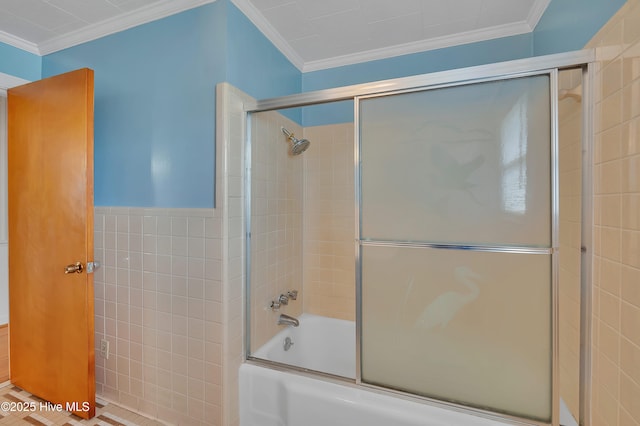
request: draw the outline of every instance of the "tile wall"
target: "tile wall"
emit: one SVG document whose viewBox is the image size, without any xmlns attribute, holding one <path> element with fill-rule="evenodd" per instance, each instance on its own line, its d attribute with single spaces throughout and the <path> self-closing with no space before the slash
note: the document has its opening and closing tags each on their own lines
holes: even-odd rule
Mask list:
<svg viewBox="0 0 640 426">
<path fill-rule="evenodd" d="M 594 288 L 593 343 L 593 367 L 592 424 L 599 426 L 640 426 L 640 0 L 630 0 L 601 30 L 588 45 L 597 49 L 598 67 L 596 78 L 595 140 L 594 155 L 594 254 L 593 277 Z"/>
<path fill-rule="evenodd" d="M 172 423 L 191 424 L 221 424 L 221 407 L 223 323 L 221 268 L 221 219 L 212 208 L 200 210 L 111 208 L 98 207 L 95 212 L 95 258 L 103 263 L 95 275 L 96 378 L 98 395 L 135 410 Z M 108 360 L 99 355 L 100 339 L 109 340 L 110 354 Z"/>
<path fill-rule="evenodd" d="M 302 139 L 302 128 L 276 111 L 253 113 L 252 120 L 252 154 L 251 271 L 251 349 L 255 351 L 284 327 L 277 325 L 278 314 L 282 313 L 297 317 L 302 313 L 303 301 L 302 247 L 303 229 L 303 165 L 307 154 L 311 149 L 300 155 L 294 156 L 289 153 L 291 144 L 281 130 L 282 126 Z M 276 311 L 269 308 L 270 304 L 280 295 L 293 290 L 299 291 L 297 300 L 291 300 Z"/>
<path fill-rule="evenodd" d="M 353 123 L 312 127 L 303 129 L 277 112 L 253 114 L 252 190 L 253 194 L 252 231 L 252 335 L 251 348 L 257 349 L 281 329 L 276 323 L 276 317 L 280 312 L 295 316 L 302 312 L 355 321 L 355 259 L 353 242 L 355 229 L 353 158 Z M 300 156 L 291 156 L 281 131 L 281 126 L 311 141 L 311 147 Z M 266 307 L 277 295 L 292 289 L 299 290 L 299 298 L 275 313 Z"/>
<path fill-rule="evenodd" d="M 245 316 L 244 299 L 245 266 L 244 181 L 244 147 L 246 123 L 244 111 L 247 104 L 253 104 L 254 100 L 236 88 L 224 83 L 216 86 L 216 207 L 222 219 L 221 239 L 222 253 L 221 271 L 222 275 L 223 324 L 223 337 L 222 354 L 223 358 L 222 379 L 222 426 L 235 426 L 239 424 L 239 409 L 238 404 L 239 382 L 238 370 L 244 359 Z"/>
<path fill-rule="evenodd" d="M 352 123 L 304 128 L 304 136 L 312 142 L 312 146 L 305 152 L 304 183 L 304 311 L 310 313 L 330 317 L 355 321 L 355 249 L 354 244 L 355 230 L 354 189 L 354 127 Z"/>
</svg>

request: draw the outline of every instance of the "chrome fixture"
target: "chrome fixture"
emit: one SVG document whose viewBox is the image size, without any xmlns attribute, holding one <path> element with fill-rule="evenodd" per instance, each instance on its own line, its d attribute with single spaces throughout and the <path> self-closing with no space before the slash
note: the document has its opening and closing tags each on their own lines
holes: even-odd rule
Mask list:
<svg viewBox="0 0 640 426">
<path fill-rule="evenodd" d="M 278 296 L 276 300 L 271 301 L 269 308 L 274 311 L 279 310 L 282 305 L 288 305 L 289 300 L 297 300 L 298 294 L 298 290 L 292 290 Z"/>
<path fill-rule="evenodd" d="M 281 294 L 276 300 L 272 300 L 269 306 L 269 308 L 275 311 L 279 310 L 282 305 L 287 305 L 289 300 L 288 296 L 284 294 Z"/>
<path fill-rule="evenodd" d="M 277 325 L 290 325 L 294 327 L 298 327 L 299 325 L 299 320 L 291 316 L 284 314 L 280 314 L 279 318 L 278 319 Z"/>
<path fill-rule="evenodd" d="M 100 262 L 96 261 L 92 262 L 87 262 L 86 267 L 80 262 L 75 262 L 77 263 L 67 265 L 64 269 L 64 273 L 67 274 L 75 273 L 80 274 L 86 271 L 87 274 L 92 274 L 96 269 L 100 267 Z"/>
<path fill-rule="evenodd" d="M 281 131 L 286 135 L 288 140 L 292 142 L 291 153 L 292 155 L 296 155 L 300 154 L 306 150 L 310 146 L 310 141 L 306 139 L 299 139 L 295 138 L 294 134 L 289 131 L 283 127 L 281 127 Z"/>
<path fill-rule="evenodd" d="M 294 344 L 294 343 L 290 337 L 286 337 L 284 343 L 283 342 L 283 347 L 284 351 L 288 351 Z"/>
<path fill-rule="evenodd" d="M 289 300 L 289 296 L 284 294 L 281 294 L 278 298 L 277 302 L 278 301 L 281 305 L 288 305 Z"/>
</svg>

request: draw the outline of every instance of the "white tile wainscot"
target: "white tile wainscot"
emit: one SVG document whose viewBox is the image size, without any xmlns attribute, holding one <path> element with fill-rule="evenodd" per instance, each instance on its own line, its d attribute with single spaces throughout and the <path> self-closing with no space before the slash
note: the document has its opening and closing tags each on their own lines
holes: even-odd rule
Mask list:
<svg viewBox="0 0 640 426">
<path fill-rule="evenodd" d="M 222 345 L 224 336 L 222 277 L 222 222 L 215 209 L 151 209 L 108 207 L 96 207 L 95 212 L 95 259 L 102 262 L 95 275 L 96 385 L 98 395 L 134 410 L 170 423 L 191 424 L 222 424 Z M 100 355 L 100 339 L 108 339 L 110 346 L 108 360 Z"/>
</svg>

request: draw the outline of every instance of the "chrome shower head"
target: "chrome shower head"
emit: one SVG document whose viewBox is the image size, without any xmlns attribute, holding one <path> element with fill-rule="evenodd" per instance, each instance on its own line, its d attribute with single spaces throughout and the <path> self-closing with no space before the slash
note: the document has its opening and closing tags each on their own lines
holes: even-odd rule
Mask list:
<svg viewBox="0 0 640 426">
<path fill-rule="evenodd" d="M 288 140 L 292 142 L 291 153 L 293 155 L 298 155 L 302 153 L 307 150 L 310 144 L 310 141 L 306 139 L 299 139 L 295 138 L 294 134 L 289 131 L 283 127 L 281 127 L 282 132 L 286 135 Z"/>
<path fill-rule="evenodd" d="M 298 155 L 306 151 L 310 144 L 310 141 L 306 139 L 295 139 L 291 148 L 291 153 L 294 155 Z"/>
</svg>

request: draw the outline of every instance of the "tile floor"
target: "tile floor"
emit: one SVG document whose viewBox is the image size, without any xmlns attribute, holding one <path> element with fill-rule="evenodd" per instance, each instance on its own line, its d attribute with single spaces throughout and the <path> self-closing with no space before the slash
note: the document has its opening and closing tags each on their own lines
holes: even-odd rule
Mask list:
<svg viewBox="0 0 640 426">
<path fill-rule="evenodd" d="M 62 426 L 81 425 L 120 426 L 163 426 L 161 422 L 137 414 L 110 403 L 97 399 L 96 404 L 96 416 L 90 420 L 84 420 L 66 411 L 46 410 L 48 403 L 13 385 L 8 385 L 0 388 L 0 424 L 7 425 L 22 425 L 51 426 L 58 425 Z M 25 403 L 30 404 L 35 403 L 36 411 L 13 412 L 9 411 L 13 403 L 13 409 Z"/>
</svg>

